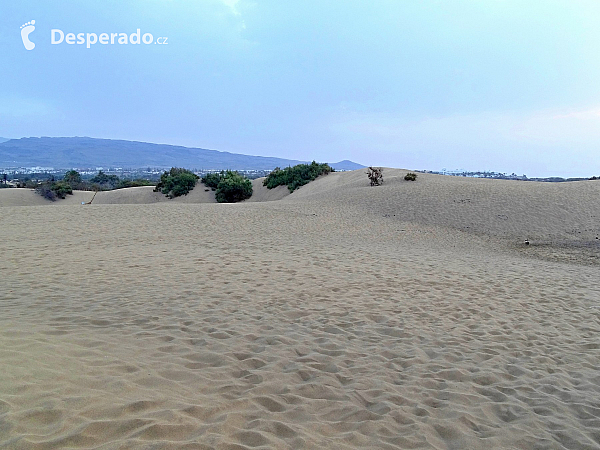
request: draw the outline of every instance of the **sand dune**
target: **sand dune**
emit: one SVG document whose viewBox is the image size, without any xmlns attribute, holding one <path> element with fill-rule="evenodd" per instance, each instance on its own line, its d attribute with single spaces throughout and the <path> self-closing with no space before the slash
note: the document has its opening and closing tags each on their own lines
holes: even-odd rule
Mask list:
<svg viewBox="0 0 600 450">
<path fill-rule="evenodd" d="M 198 184 L 196 188 L 186 195 L 172 199 L 170 199 L 160 192 L 154 192 L 154 187 L 150 186 L 120 189 L 111 191 L 99 192 L 92 204 L 149 204 L 162 202 L 181 203 L 216 203 L 214 192 L 209 189 L 208 192 L 203 184 Z"/>
<path fill-rule="evenodd" d="M 424 174 L 418 174 L 418 181 L 412 182 L 402 179 L 408 171 L 397 169 L 384 169 L 384 185 L 372 188 L 365 183 L 365 175 L 363 170 L 346 173 L 333 173 L 323 177 L 301 189 L 291 198 L 298 200 L 349 203 L 367 213 L 394 216 L 402 220 L 426 224 L 448 226 L 458 229 L 488 235 L 537 239 L 543 239 L 548 237 L 595 240 L 600 234 L 600 182 L 595 180 L 565 183 L 554 183 L 483 179 Z"/>
<path fill-rule="evenodd" d="M 120 189 L 111 191 L 100 191 L 93 200 L 94 204 L 149 204 L 162 202 L 181 203 L 216 203 L 214 191 L 199 183 L 188 195 L 171 199 L 158 192 L 154 192 L 153 187 L 149 186 Z M 54 202 L 44 199 L 31 189 L 13 189 L 0 189 L 0 207 L 7 206 L 28 206 L 80 204 L 91 200 L 94 193 L 86 191 L 74 191 L 74 195 L 68 195 L 64 200 L 60 199 Z M 252 180 L 253 188 L 253 196 L 246 202 L 260 202 L 280 200 L 286 197 L 290 194 L 286 186 L 280 186 L 274 189 L 268 189 L 262 185 L 264 178 Z"/>
<path fill-rule="evenodd" d="M 33 206 L 3 208 L 0 268 L 0 449 L 110 448 L 237 449 L 268 448 L 600 449 L 600 288 L 598 284 L 598 249 L 575 246 L 592 241 L 600 183 L 541 184 L 453 178 L 421 174 L 414 184 L 401 179 L 405 171 L 384 170 L 385 186 L 370 188 L 362 171 L 328 175 L 279 200 L 231 205 L 178 203 Z M 521 246 L 520 239 L 527 232 L 532 240 L 550 240 L 557 256 L 573 252 L 574 259 L 549 260 L 548 255 L 535 253 L 544 246 Z M 147 189 L 118 195 L 149 198 Z M 573 244 L 561 249 L 559 241 Z"/>
<path fill-rule="evenodd" d="M 0 207 L 28 206 L 59 205 L 75 205 L 90 201 L 94 192 L 74 191 L 73 195 L 67 195 L 65 199 L 53 202 L 42 197 L 32 189 L 14 188 L 7 188 L 3 189 L 0 189 Z"/>
<path fill-rule="evenodd" d="M 406 170 L 385 168 L 384 186 L 369 187 L 363 170 L 333 173 L 322 177 L 290 194 L 284 185 L 271 190 L 262 185 L 263 178 L 253 180 L 253 196 L 245 203 L 284 200 L 290 202 L 314 202 L 343 205 L 369 217 L 389 217 L 404 221 L 436 226 L 445 226 L 472 233 L 516 239 L 521 242 L 528 238 L 532 243 L 578 241 L 594 244 L 600 237 L 600 182 L 595 180 L 565 183 L 549 183 L 452 177 L 429 174 L 419 174 L 417 182 L 404 181 Z M 180 203 L 215 203 L 214 192 L 200 184 L 186 196 L 170 199 L 148 187 L 139 187 L 97 193 L 94 204 L 149 204 L 161 202 Z M 93 193 L 78 191 L 64 200 L 50 202 L 35 194 L 34 190 L 20 189 L 1 189 L 0 194 L 0 206 L 71 205 L 91 200 Z"/>
<path fill-rule="evenodd" d="M 251 198 L 245 201 L 248 202 L 258 202 L 273 201 L 280 200 L 290 195 L 289 189 L 285 186 L 279 186 L 273 189 L 269 189 L 263 186 L 264 177 L 252 180 L 253 189 L 253 193 Z"/>
<path fill-rule="evenodd" d="M 67 195 L 65 199 L 59 199 L 53 202 L 43 198 L 30 189 L 4 189 L 0 190 L 0 207 L 5 206 L 17 206 L 68 205 L 79 204 L 93 200 L 93 204 L 149 204 L 162 202 L 183 203 L 216 203 L 214 192 L 210 190 L 206 191 L 205 186 L 200 184 L 187 195 L 171 199 L 159 192 L 154 192 L 154 188 L 150 186 L 128 188 L 109 191 L 99 191 L 94 198 L 94 192 L 86 191 L 74 191 L 72 195 Z"/>
</svg>

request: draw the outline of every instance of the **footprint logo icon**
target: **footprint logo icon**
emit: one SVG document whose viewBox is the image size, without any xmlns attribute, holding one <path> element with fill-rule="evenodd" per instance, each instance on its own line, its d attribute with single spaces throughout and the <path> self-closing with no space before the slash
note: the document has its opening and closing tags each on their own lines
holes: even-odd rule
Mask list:
<svg viewBox="0 0 600 450">
<path fill-rule="evenodd" d="M 35 29 L 35 20 L 31 20 L 31 21 L 26 23 L 21 26 L 21 34 L 22 40 L 26 50 L 32 50 L 35 48 L 35 44 L 29 40 L 29 36 Z"/>
</svg>

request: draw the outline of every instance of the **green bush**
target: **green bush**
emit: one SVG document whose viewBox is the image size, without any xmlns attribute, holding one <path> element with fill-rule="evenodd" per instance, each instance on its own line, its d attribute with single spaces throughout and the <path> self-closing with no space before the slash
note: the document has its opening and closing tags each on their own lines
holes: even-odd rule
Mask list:
<svg viewBox="0 0 600 450">
<path fill-rule="evenodd" d="M 97 175 L 90 179 L 90 183 L 99 187 L 99 190 L 110 190 L 114 189 L 119 184 L 120 180 L 118 176 L 114 175 L 109 175 L 103 172 L 104 171 L 99 171 Z"/>
<path fill-rule="evenodd" d="M 417 175 L 418 174 L 412 173 L 407 173 L 404 178 L 405 180 L 410 181 L 416 181 Z"/>
<path fill-rule="evenodd" d="M 196 174 L 186 169 L 180 168 L 171 168 L 170 171 L 166 171 L 162 174 L 159 182 L 154 189 L 155 192 L 161 192 L 170 198 L 186 195 L 194 188 L 199 178 Z"/>
<path fill-rule="evenodd" d="M 71 186 L 67 183 L 63 181 L 48 181 L 38 185 L 35 189 L 37 193 L 41 195 L 45 198 L 52 201 L 56 200 L 56 198 L 64 199 L 68 195 L 72 195 L 72 190 Z"/>
<path fill-rule="evenodd" d="M 63 181 L 72 185 L 75 184 L 81 183 L 82 179 L 80 173 L 75 170 L 71 170 L 67 172 L 66 172 L 63 178 Z"/>
<path fill-rule="evenodd" d="M 91 190 L 95 191 L 104 190 L 111 190 L 131 187 L 150 186 L 156 184 L 151 181 L 146 179 L 124 180 L 115 175 L 109 175 L 101 171 L 88 181 L 83 180 L 78 171 L 72 170 L 66 172 L 62 181 L 68 184 L 74 189 L 83 190 Z"/>
<path fill-rule="evenodd" d="M 267 176 L 263 183 L 263 185 L 270 189 L 282 185 L 287 185 L 290 192 L 314 180 L 320 175 L 327 174 L 335 170 L 325 163 L 319 164 L 314 161 L 310 164 L 300 164 L 292 167 L 288 167 L 284 169 L 276 168 Z"/>
<path fill-rule="evenodd" d="M 67 183 L 63 181 L 59 181 L 53 183 L 51 188 L 56 194 L 58 198 L 64 199 L 67 194 L 72 196 L 73 191 L 71 186 Z"/>
<path fill-rule="evenodd" d="M 219 173 L 209 173 L 202 177 L 201 182 L 207 186 L 208 187 L 213 189 L 214 190 L 217 188 L 219 183 L 224 176 L 226 172 L 222 171 Z"/>
<path fill-rule="evenodd" d="M 115 189 L 119 189 L 132 187 L 151 186 L 155 184 L 151 181 L 147 179 L 137 178 L 139 179 L 131 180 L 120 180 Z"/>
<path fill-rule="evenodd" d="M 82 190 L 86 190 L 88 186 L 86 182 L 82 180 L 80 173 L 75 170 L 71 170 L 66 172 L 63 178 L 63 182 L 64 182 L 71 186 L 72 189 Z"/>
<path fill-rule="evenodd" d="M 253 192 L 252 184 L 251 181 L 238 173 L 229 170 L 218 175 L 221 176 L 216 188 L 216 201 L 223 203 L 232 203 L 242 201 L 251 197 Z"/>
</svg>

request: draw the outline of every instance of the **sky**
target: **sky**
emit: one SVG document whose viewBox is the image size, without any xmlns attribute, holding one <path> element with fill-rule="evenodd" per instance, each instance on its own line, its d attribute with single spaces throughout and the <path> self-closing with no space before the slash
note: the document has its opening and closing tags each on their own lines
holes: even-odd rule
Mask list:
<svg viewBox="0 0 600 450">
<path fill-rule="evenodd" d="M 363 0 L 144 0 L 62 1 L 30 0 L 23 2 L 0 1 L 0 136 L 7 138 L 38 136 L 85 136 L 173 144 L 255 155 L 333 162 L 348 159 L 362 164 L 422 170 L 488 170 L 537 176 L 600 176 L 600 0 Z M 149 44 L 135 42 L 137 29 Z M 91 42 L 106 32 L 108 43 Z M 36 46 L 27 51 L 23 36 Z M 77 33 L 83 33 L 84 44 L 77 44 Z M 128 44 L 117 43 L 125 32 Z M 70 44 L 65 40 L 69 32 L 75 35 Z"/>
</svg>

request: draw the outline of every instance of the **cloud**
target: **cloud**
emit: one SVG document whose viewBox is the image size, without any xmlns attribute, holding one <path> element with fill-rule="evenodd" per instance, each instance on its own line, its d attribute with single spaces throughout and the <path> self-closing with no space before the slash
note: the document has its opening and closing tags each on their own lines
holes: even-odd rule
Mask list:
<svg viewBox="0 0 600 450">
<path fill-rule="evenodd" d="M 246 28 L 246 24 L 242 17 L 242 15 L 238 7 L 240 4 L 240 0 L 220 0 L 220 2 L 226 6 L 234 16 L 236 16 L 240 21 L 241 30 L 245 30 Z"/>
<path fill-rule="evenodd" d="M 237 16 L 241 16 L 241 14 L 237 7 L 239 3 L 239 0 L 219 0 L 230 9 L 233 14 Z"/>
</svg>

